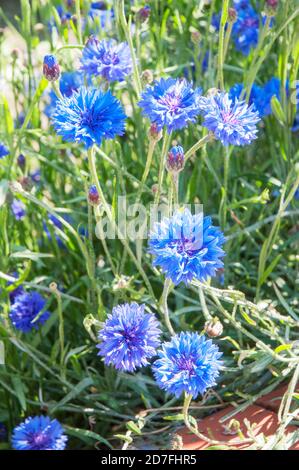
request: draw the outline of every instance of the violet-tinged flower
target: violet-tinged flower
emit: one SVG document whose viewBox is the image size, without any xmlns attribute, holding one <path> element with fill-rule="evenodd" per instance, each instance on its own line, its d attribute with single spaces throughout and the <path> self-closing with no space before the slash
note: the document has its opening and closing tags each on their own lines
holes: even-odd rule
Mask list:
<svg viewBox="0 0 299 470">
<path fill-rule="evenodd" d="M 117 43 L 113 40 L 106 40 L 98 41 L 95 37 L 91 37 L 84 48 L 81 60 L 81 70 L 89 76 L 101 76 L 110 82 L 121 81 L 132 72 L 132 60 L 129 47 L 127 43 Z"/>
<path fill-rule="evenodd" d="M 27 418 L 24 422 L 15 427 L 12 437 L 12 447 L 16 450 L 64 450 L 67 442 L 67 438 L 61 425 L 56 419 L 51 420 L 48 416 L 36 416 Z"/>
<path fill-rule="evenodd" d="M 216 345 L 211 340 L 207 340 L 204 336 L 197 333 L 183 332 L 172 337 L 171 341 L 163 344 L 161 349 L 158 353 L 159 358 L 153 363 L 153 373 L 159 387 L 179 398 L 185 392 L 195 398 L 200 394 L 203 395 L 209 387 L 216 386 L 216 379 L 223 364 L 219 359 L 222 355 Z"/>
<path fill-rule="evenodd" d="M 49 318 L 50 314 L 48 311 L 43 311 L 46 305 L 46 301 L 39 293 L 35 291 L 26 292 L 16 297 L 14 302 L 11 307 L 9 315 L 11 321 L 15 328 L 25 333 L 30 332 L 33 328 L 38 329 L 40 325 L 44 324 L 47 319 Z"/>
<path fill-rule="evenodd" d="M 171 148 L 167 155 L 166 164 L 167 170 L 171 172 L 180 172 L 184 167 L 184 159 L 185 161 L 184 155 L 184 151 L 182 147 L 178 145 Z"/>
<path fill-rule="evenodd" d="M 151 8 L 149 5 L 145 5 L 145 6 L 140 8 L 137 12 L 136 15 L 136 19 L 141 22 L 139 23 L 144 23 L 149 17 L 151 12 Z"/>
<path fill-rule="evenodd" d="M 190 123 L 194 123 L 199 113 L 197 102 L 201 92 L 199 88 L 193 90 L 192 85 L 184 79 L 162 78 L 158 81 L 155 81 L 153 86 L 147 86 L 141 97 L 139 104 L 143 111 L 143 114 L 147 116 L 151 122 L 156 124 L 159 131 L 165 126 L 169 132 L 186 127 Z"/>
<path fill-rule="evenodd" d="M 89 188 L 88 193 L 88 200 L 91 205 L 95 205 L 95 206 L 99 204 L 100 202 L 100 197 L 97 189 L 95 185 L 91 185 Z"/>
<path fill-rule="evenodd" d="M 119 100 L 114 97 L 110 91 L 104 93 L 100 90 L 93 88 L 80 87 L 70 98 L 65 97 L 57 102 L 55 112 L 52 117 L 53 124 L 56 131 L 66 141 L 83 143 L 86 148 L 90 148 L 94 143 L 100 145 L 103 139 L 112 139 L 119 135 L 123 135 L 125 127 L 125 115 Z"/>
<path fill-rule="evenodd" d="M 84 77 L 82 73 L 76 71 L 74 72 L 66 72 L 62 73 L 59 83 L 60 93 L 65 97 L 70 97 L 74 91 L 78 91 L 78 90 L 84 83 Z M 49 98 L 50 100 L 45 109 L 45 114 L 49 117 L 51 117 L 55 110 L 58 99 L 54 91 L 52 89 L 49 94 Z"/>
<path fill-rule="evenodd" d="M 216 139 L 220 140 L 222 144 L 226 146 L 231 144 L 241 146 L 249 144 L 257 137 L 257 129 L 256 125 L 260 119 L 257 111 L 255 111 L 253 105 L 249 106 L 244 102 L 236 99 L 233 102 L 229 97 L 228 93 L 221 92 L 207 97 L 201 97 L 198 104 L 204 117 L 203 126 L 213 132 Z"/>
<path fill-rule="evenodd" d="M 154 257 L 153 266 L 160 266 L 166 277 L 171 279 L 176 286 L 181 282 L 188 284 L 194 279 L 204 281 L 211 277 L 215 276 L 218 269 L 223 267 L 223 262 L 220 260 L 226 255 L 221 246 L 226 242 L 224 236 L 219 228 L 212 225 L 210 217 L 204 217 L 202 213 L 192 215 L 189 209 L 186 208 L 182 210 L 177 210 L 171 218 L 165 218 L 160 222 L 155 223 L 153 231 L 150 233 L 149 246 L 149 251 Z"/>
<path fill-rule="evenodd" d="M 43 68 L 43 74 L 45 78 L 49 81 L 56 81 L 59 79 L 60 75 L 60 68 L 56 58 L 54 55 L 47 55 L 44 57 Z"/>
<path fill-rule="evenodd" d="M 248 55 L 251 49 L 257 46 L 259 34 L 260 19 L 258 14 L 249 2 L 235 1 L 234 6 L 237 12 L 237 17 L 234 23 L 232 33 L 236 48 L 239 51 L 244 55 Z"/>
<path fill-rule="evenodd" d="M 7 147 L 1 142 L 0 143 L 0 159 L 1 159 L 6 156 L 9 155 L 9 151 Z"/>
<path fill-rule="evenodd" d="M 11 209 L 14 216 L 16 220 L 21 220 L 25 217 L 26 213 L 26 208 L 23 202 L 19 200 L 14 198 L 11 204 Z"/>
<path fill-rule="evenodd" d="M 97 346 L 100 350 L 98 354 L 103 357 L 105 365 L 112 365 L 117 369 L 132 372 L 137 368 L 148 364 L 148 360 L 156 354 L 156 349 L 159 345 L 161 332 L 159 323 L 153 314 L 144 312 L 145 306 L 134 302 L 130 304 L 125 304 L 116 306 L 108 317 L 102 329 L 99 333 L 100 344 Z"/>
</svg>

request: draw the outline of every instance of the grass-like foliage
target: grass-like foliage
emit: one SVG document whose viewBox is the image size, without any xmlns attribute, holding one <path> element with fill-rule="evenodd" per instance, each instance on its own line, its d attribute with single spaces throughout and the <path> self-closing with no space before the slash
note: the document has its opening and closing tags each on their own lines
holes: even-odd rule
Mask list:
<svg viewBox="0 0 299 470">
<path fill-rule="evenodd" d="M 195 421 L 232 403 L 236 412 L 227 416 L 226 426 L 237 413 L 283 383 L 289 384 L 279 411 L 279 422 L 276 436 L 255 438 L 250 427 L 245 434 L 239 433 L 235 442 L 245 441 L 251 449 L 288 449 L 297 436 L 284 430 L 296 417 L 296 385 L 299 373 L 298 338 L 299 93 L 298 70 L 299 64 L 298 1 L 192 0 L 91 2 L 87 0 L 19 0 L 15 10 L 0 7 L 0 449 L 34 449 L 152 448 L 169 449 L 183 445 L 176 433 L 182 425 L 215 448 L 223 443 L 200 432 Z"/>
</svg>

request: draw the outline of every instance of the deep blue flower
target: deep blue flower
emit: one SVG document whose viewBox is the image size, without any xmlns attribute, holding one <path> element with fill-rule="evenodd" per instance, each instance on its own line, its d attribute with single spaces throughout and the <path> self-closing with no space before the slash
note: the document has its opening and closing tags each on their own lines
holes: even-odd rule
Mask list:
<svg viewBox="0 0 299 470">
<path fill-rule="evenodd" d="M 100 90 L 93 88 L 80 87 L 79 90 L 74 92 L 70 98 L 65 97 L 57 102 L 56 108 L 52 118 L 55 129 L 58 134 L 62 136 L 65 141 L 84 143 L 87 148 L 91 147 L 94 143 L 100 145 L 103 139 L 112 139 L 119 135 L 123 135 L 125 126 L 125 115 L 119 100 L 114 97 L 110 91 L 104 93 Z"/>
<path fill-rule="evenodd" d="M 9 314 L 11 321 L 15 328 L 25 333 L 30 332 L 33 328 L 38 329 L 40 324 L 44 324 L 47 319 L 49 318 L 50 314 L 48 311 L 43 311 L 46 305 L 46 301 L 39 293 L 35 291 L 26 292 L 16 297 Z"/>
<path fill-rule="evenodd" d="M 162 78 L 158 81 L 154 82 L 154 86 L 147 86 L 141 97 L 139 104 L 143 111 L 143 114 L 147 116 L 151 122 L 156 124 L 159 131 L 166 126 L 169 133 L 174 130 L 177 130 L 185 127 L 190 123 L 194 123 L 200 111 L 197 105 L 197 100 L 201 92 L 199 88 L 193 90 L 192 85 L 184 79 Z"/>
<path fill-rule="evenodd" d="M 82 73 L 76 71 L 74 72 L 66 72 L 62 73 L 59 83 L 59 86 L 61 94 L 66 97 L 70 97 L 73 93 L 73 92 L 78 90 L 80 86 L 84 85 L 84 77 Z M 45 114 L 49 117 L 51 117 L 55 110 L 58 99 L 54 91 L 50 90 L 49 97 L 50 101 L 48 105 L 46 106 L 45 110 Z"/>
<path fill-rule="evenodd" d="M 81 70 L 89 76 L 101 76 L 110 82 L 121 81 L 132 72 L 132 60 L 128 44 L 124 42 L 119 44 L 112 40 L 106 40 L 98 41 L 95 37 L 91 37 L 84 48 L 81 60 Z"/>
<path fill-rule="evenodd" d="M 256 111 L 258 111 L 260 117 L 262 118 L 272 114 L 271 101 L 272 97 L 276 96 L 279 101 L 280 99 L 280 81 L 277 77 L 272 77 L 264 86 L 260 86 L 256 84 L 253 85 L 250 95 L 249 100 L 249 105 L 253 104 Z M 240 98 L 243 88 L 243 84 L 236 84 L 229 90 L 229 97 L 234 101 Z"/>
<path fill-rule="evenodd" d="M 225 253 L 221 247 L 225 241 L 224 235 L 219 228 L 212 225 L 210 217 L 204 217 L 202 213 L 192 215 L 189 208 L 177 211 L 171 218 L 165 218 L 160 222 L 156 222 L 153 230 L 150 235 L 149 244 L 149 253 L 154 255 L 153 266 L 160 266 L 166 277 L 171 279 L 176 286 L 181 282 L 187 284 L 191 282 L 193 278 L 204 281 L 210 277 L 215 276 L 218 269 L 223 267 L 223 263 L 220 259 L 224 257 Z"/>
<path fill-rule="evenodd" d="M 183 393 L 191 394 L 194 399 L 200 394 L 203 395 L 207 389 L 215 385 L 218 376 L 223 363 L 219 360 L 222 355 L 216 345 L 211 340 L 207 340 L 204 336 L 197 333 L 183 332 L 172 337 L 171 341 L 163 344 L 161 349 L 158 353 L 159 358 L 153 363 L 153 373 L 159 387 L 179 398 Z"/>
<path fill-rule="evenodd" d="M 99 333 L 100 344 L 97 346 L 100 350 L 98 354 L 103 357 L 105 365 L 112 365 L 117 369 L 131 372 L 138 368 L 148 364 L 148 360 L 156 354 L 156 349 L 160 344 L 160 338 L 161 332 L 159 323 L 153 314 L 144 312 L 145 306 L 134 303 L 120 305 L 116 306 L 108 317 L 102 329 Z"/>
<path fill-rule="evenodd" d="M 60 68 L 57 60 L 55 56 L 53 55 L 47 55 L 44 57 L 43 66 L 43 74 L 45 78 L 49 81 L 55 81 L 59 79 L 60 75 Z"/>
<path fill-rule="evenodd" d="M 236 49 L 244 55 L 248 55 L 251 49 L 257 46 L 259 34 L 260 19 L 258 14 L 252 6 L 249 1 L 245 3 L 246 2 L 235 1 L 234 6 L 237 11 L 237 18 L 233 25 L 232 34 L 235 43 Z"/>
<path fill-rule="evenodd" d="M 12 437 L 12 447 L 16 450 L 64 450 L 67 442 L 67 438 L 61 425 L 56 419 L 51 420 L 48 416 L 36 416 L 27 418 L 24 422 L 15 427 Z"/>
<path fill-rule="evenodd" d="M 23 202 L 19 200 L 14 198 L 11 204 L 11 209 L 14 216 L 16 220 L 21 220 L 25 217 L 26 213 L 25 206 Z"/>
<path fill-rule="evenodd" d="M 7 147 L 1 142 L 0 143 L 0 159 L 1 159 L 6 156 L 9 155 L 9 151 Z"/>
<path fill-rule="evenodd" d="M 243 101 L 235 100 L 231 100 L 228 93 L 220 92 L 215 95 L 211 95 L 207 97 L 201 97 L 199 100 L 199 106 L 204 117 L 203 126 L 208 128 L 222 144 L 226 146 L 231 144 L 241 146 L 250 144 L 252 140 L 257 139 L 257 129 L 256 124 L 259 122 L 260 118 L 253 105 L 249 106 Z"/>
</svg>

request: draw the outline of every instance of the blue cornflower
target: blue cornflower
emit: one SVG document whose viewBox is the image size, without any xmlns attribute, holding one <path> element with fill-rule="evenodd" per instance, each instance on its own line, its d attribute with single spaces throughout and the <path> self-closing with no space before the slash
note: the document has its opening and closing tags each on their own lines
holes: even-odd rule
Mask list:
<svg viewBox="0 0 299 470">
<path fill-rule="evenodd" d="M 132 372 L 137 368 L 148 364 L 148 360 L 156 354 L 156 349 L 160 344 L 159 338 L 161 334 L 160 325 L 153 314 L 144 312 L 145 306 L 134 303 L 120 305 L 116 306 L 108 317 L 102 329 L 99 333 L 100 344 L 97 346 L 100 350 L 98 354 L 103 357 L 105 365 L 112 365 L 117 369 Z"/>
<path fill-rule="evenodd" d="M 67 436 L 63 434 L 64 431 L 60 423 L 55 419 L 51 420 L 48 416 L 36 416 L 27 418 L 24 422 L 15 427 L 12 437 L 12 447 L 16 450 L 64 450 L 67 442 Z"/>
<path fill-rule="evenodd" d="M 244 55 L 248 55 L 251 49 L 252 48 L 257 46 L 259 34 L 259 29 L 260 19 L 258 14 L 249 2 L 245 2 L 235 1 L 234 6 L 237 11 L 237 18 L 233 25 L 232 34 L 235 43 L 236 49 Z"/>
<path fill-rule="evenodd" d="M 201 97 L 199 100 L 199 106 L 204 117 L 203 126 L 208 128 L 214 134 L 215 138 L 219 140 L 226 146 L 231 144 L 241 146 L 250 144 L 252 140 L 256 139 L 257 129 L 256 124 L 259 122 L 260 118 L 253 105 L 249 106 L 243 101 L 236 99 L 234 101 L 229 98 L 229 94 L 224 92 L 220 92 L 215 95 L 211 95 L 207 97 Z"/>
<path fill-rule="evenodd" d="M 166 277 L 171 279 L 176 286 L 181 282 L 187 284 L 191 282 L 193 278 L 204 281 L 210 277 L 215 276 L 217 269 L 224 267 L 221 259 L 226 255 L 222 248 L 221 248 L 225 241 L 224 235 L 219 228 L 212 225 L 210 217 L 204 217 L 202 213 L 192 215 L 189 209 L 186 208 L 182 210 L 177 210 L 171 218 L 165 218 L 160 222 L 156 222 L 153 230 L 150 235 L 149 246 L 149 253 L 154 255 L 153 266 L 160 266 Z"/>
<path fill-rule="evenodd" d="M 39 325 L 44 324 L 47 319 L 49 318 L 50 314 L 48 311 L 43 311 L 46 305 L 46 301 L 39 293 L 35 291 L 26 292 L 16 297 L 9 314 L 11 321 L 15 328 L 25 333 L 30 332 L 33 328 L 38 329 Z"/>
<path fill-rule="evenodd" d="M 280 79 L 273 77 L 263 86 L 253 84 L 249 99 L 249 105 L 253 104 L 256 111 L 258 111 L 260 117 L 262 118 L 272 114 L 271 101 L 272 97 L 275 96 L 280 100 Z M 236 84 L 229 90 L 229 96 L 233 101 L 233 102 L 237 99 L 239 99 L 243 90 L 243 84 Z"/>
<path fill-rule="evenodd" d="M 125 115 L 119 100 L 114 97 L 109 90 L 105 93 L 100 90 L 93 88 L 80 87 L 70 98 L 65 97 L 57 102 L 56 108 L 52 118 L 55 129 L 58 134 L 62 136 L 63 140 L 73 142 L 80 142 L 84 143 L 85 147 L 89 148 L 94 144 L 100 145 L 103 139 L 112 139 L 119 135 L 123 135 L 125 127 Z"/>
<path fill-rule="evenodd" d="M 73 92 L 78 90 L 80 86 L 84 85 L 84 77 L 82 73 L 75 71 L 77 72 L 66 72 L 62 73 L 59 83 L 59 86 L 61 94 L 66 97 L 70 97 L 73 93 Z M 54 91 L 52 89 L 49 94 L 50 101 L 48 105 L 47 105 L 45 109 L 45 113 L 49 118 L 54 113 L 55 109 L 58 99 Z"/>
<path fill-rule="evenodd" d="M 98 41 L 95 37 L 91 37 L 84 48 L 81 60 L 81 70 L 89 76 L 101 76 L 110 82 L 121 81 L 132 72 L 132 60 L 128 44 L 124 42 L 119 44 L 112 40 L 106 40 Z"/>
<path fill-rule="evenodd" d="M 153 373 L 159 387 L 179 398 L 183 393 L 191 394 L 194 399 L 200 394 L 203 395 L 207 389 L 215 385 L 218 376 L 223 363 L 219 359 L 222 355 L 216 345 L 211 340 L 207 340 L 204 335 L 188 332 L 183 332 L 172 337 L 171 341 L 163 344 L 161 349 L 158 353 L 159 358 L 153 363 Z"/>
<path fill-rule="evenodd" d="M 7 147 L 1 142 L 0 143 L 0 159 L 1 159 L 6 156 L 9 155 L 9 151 Z"/>
<path fill-rule="evenodd" d="M 26 213 L 26 208 L 23 202 L 19 200 L 14 198 L 11 204 L 11 209 L 14 216 L 16 220 L 21 220 L 25 217 Z"/>
<path fill-rule="evenodd" d="M 151 122 L 156 124 L 159 131 L 165 126 L 169 132 L 186 127 L 190 123 L 194 123 L 200 111 L 197 105 L 197 100 L 201 92 L 199 88 L 193 90 L 192 85 L 184 79 L 162 78 L 158 81 L 155 81 L 153 86 L 147 86 L 141 97 L 139 104 L 143 111 L 143 114 L 147 116 Z"/>
</svg>

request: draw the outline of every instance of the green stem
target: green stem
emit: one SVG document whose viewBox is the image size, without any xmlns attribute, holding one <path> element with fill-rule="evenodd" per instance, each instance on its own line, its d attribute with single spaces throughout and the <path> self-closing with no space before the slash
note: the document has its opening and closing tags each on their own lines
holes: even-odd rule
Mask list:
<svg viewBox="0 0 299 470">
<path fill-rule="evenodd" d="M 221 17 L 219 33 L 218 59 L 218 85 L 221 90 L 225 89 L 224 88 L 223 64 L 224 62 L 224 38 L 225 26 L 227 21 L 228 15 L 228 10 L 229 0 L 224 0 L 223 3 L 222 13 Z"/>
<path fill-rule="evenodd" d="M 172 282 L 168 277 L 165 281 L 163 291 L 161 298 L 161 307 L 164 317 L 165 323 L 169 331 L 172 336 L 176 334 L 173 328 L 170 320 L 168 306 L 167 301 Z"/>
<path fill-rule="evenodd" d="M 169 135 L 165 129 L 165 132 L 162 147 L 162 151 L 160 161 L 159 173 L 158 178 L 158 185 L 157 190 L 155 195 L 154 204 L 159 204 L 160 197 L 162 189 L 164 173 L 165 171 L 166 158 L 170 143 L 171 137 L 171 132 Z"/>
<path fill-rule="evenodd" d="M 63 315 L 62 306 L 61 296 L 56 284 L 57 283 L 52 283 L 50 286 L 51 291 L 52 291 L 56 298 L 57 302 L 57 306 L 59 322 L 59 331 L 60 353 L 60 361 L 61 375 L 63 380 L 65 380 L 66 376 L 65 375 L 64 354 L 64 319 Z"/>
<path fill-rule="evenodd" d="M 94 147 L 91 147 L 88 151 L 88 156 L 89 168 L 92 178 L 93 182 L 95 185 L 99 194 L 101 202 L 111 224 L 113 229 L 114 229 L 120 240 L 126 249 L 129 255 L 136 266 L 147 287 L 150 294 L 155 301 L 156 299 L 153 290 L 147 276 L 138 260 L 131 249 L 127 241 L 124 237 L 114 220 L 114 219 L 101 187 L 97 174 L 95 160 Z"/>
<path fill-rule="evenodd" d="M 197 150 L 204 146 L 209 142 L 210 142 L 214 140 L 214 135 L 211 133 L 209 133 L 203 137 L 190 148 L 185 154 L 185 162 L 194 154 L 195 154 Z"/>
<path fill-rule="evenodd" d="M 75 6 L 77 22 L 77 26 L 78 40 L 81 45 L 83 43 L 82 34 L 82 23 L 80 5 L 80 0 L 75 0 Z"/>
<path fill-rule="evenodd" d="M 151 165 L 155 147 L 157 142 L 157 140 L 151 139 L 149 141 L 149 146 L 147 155 L 146 164 L 144 171 L 138 191 L 136 201 L 138 204 L 141 198 L 146 181 L 150 170 Z"/>
</svg>

